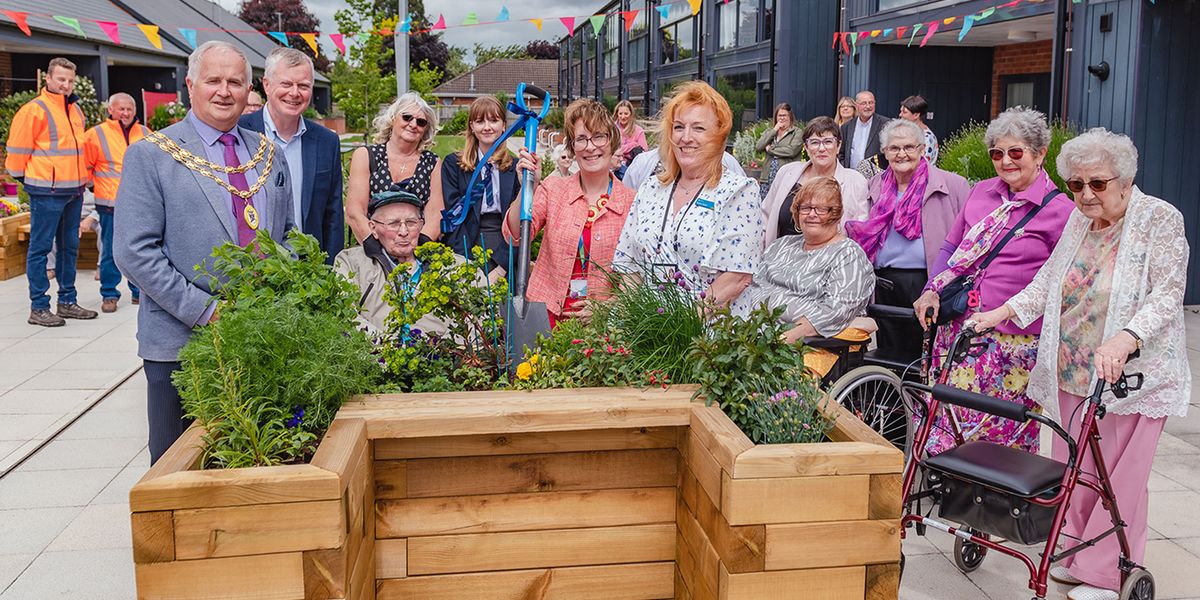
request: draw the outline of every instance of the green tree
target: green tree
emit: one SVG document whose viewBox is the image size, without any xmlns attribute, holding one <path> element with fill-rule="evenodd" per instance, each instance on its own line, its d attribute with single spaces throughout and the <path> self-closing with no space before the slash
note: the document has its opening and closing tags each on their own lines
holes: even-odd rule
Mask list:
<svg viewBox="0 0 1200 600">
<path fill-rule="evenodd" d="M 479 43 L 474 44 L 475 65 L 478 66 L 495 59 L 511 59 L 526 60 L 531 57 L 526 53 L 525 47 L 515 44 L 507 46 L 485 46 Z"/>
</svg>

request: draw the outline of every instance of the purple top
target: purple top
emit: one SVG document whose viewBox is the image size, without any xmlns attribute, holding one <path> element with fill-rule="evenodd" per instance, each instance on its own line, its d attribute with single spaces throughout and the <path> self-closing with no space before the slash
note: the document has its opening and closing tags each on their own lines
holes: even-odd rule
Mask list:
<svg viewBox="0 0 1200 600">
<path fill-rule="evenodd" d="M 976 280 L 976 289 L 980 294 L 980 312 L 997 308 L 1028 285 L 1056 245 L 1074 205 L 1067 195 L 1059 194 L 1050 200 L 1038 214 L 1025 225 L 1023 234 L 1014 235 L 989 266 L 986 273 Z M 980 182 L 975 186 L 951 228 L 931 272 L 931 279 L 946 269 L 950 257 L 961 242 L 967 231 L 1002 204 L 1011 194 L 1006 183 L 998 177 Z M 1013 210 L 1009 215 L 1005 233 L 1018 222 L 1056 186 L 1044 171 L 1027 189 L 1015 195 L 1031 202 Z M 996 327 L 1000 333 L 1038 335 L 1041 331 L 1041 318 L 1022 329 L 1011 321 Z M 978 260 L 984 261 L 986 254 Z"/>
</svg>

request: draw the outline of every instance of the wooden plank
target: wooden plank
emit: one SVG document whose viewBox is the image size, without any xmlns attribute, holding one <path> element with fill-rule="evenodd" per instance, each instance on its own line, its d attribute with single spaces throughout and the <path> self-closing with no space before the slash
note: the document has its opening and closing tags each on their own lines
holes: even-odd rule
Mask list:
<svg viewBox="0 0 1200 600">
<path fill-rule="evenodd" d="M 718 575 L 720 558 L 698 522 L 687 509 L 686 505 L 680 502 L 676 513 L 676 523 L 680 538 L 685 547 L 677 551 L 677 556 L 685 557 L 690 564 L 679 563 L 684 579 L 696 596 L 716 596 L 718 589 Z"/>
<path fill-rule="evenodd" d="M 780 571 L 769 571 L 753 573 L 730 574 L 722 569 L 720 581 L 720 600 L 754 600 L 786 598 L 819 598 L 823 600 L 862 600 L 864 596 L 864 566 Z"/>
<path fill-rule="evenodd" d="M 330 425 L 310 463 L 314 467 L 320 468 L 338 475 L 343 491 L 348 484 L 358 463 L 357 462 L 367 445 L 365 423 L 359 419 L 335 419 Z"/>
<path fill-rule="evenodd" d="M 420 575 L 586 565 L 666 561 L 673 560 L 675 551 L 675 524 L 669 523 L 618 527 L 477 534 L 408 538 L 408 572 L 410 576 Z"/>
<path fill-rule="evenodd" d="M 354 396 L 347 401 L 339 413 L 339 418 L 352 418 L 354 413 L 361 410 L 431 407 L 465 407 L 473 405 L 516 403 L 548 405 L 568 403 L 581 403 L 602 406 L 616 401 L 637 400 L 669 401 L 684 405 L 691 405 L 696 385 L 672 385 L 669 389 L 628 387 L 558 388 L 527 391 L 514 389 L 465 392 L 433 392 L 394 394 L 367 394 Z"/>
<path fill-rule="evenodd" d="M 135 491 L 138 486 L 166 475 L 189 470 L 197 467 L 202 455 L 205 430 L 198 425 L 194 424 L 187 429 L 183 433 L 149 469 L 134 487 Z M 156 510 L 153 508 L 144 508 L 134 505 L 134 496 L 131 490 L 131 509 L 136 511 L 149 510 Z"/>
<path fill-rule="evenodd" d="M 315 550 L 303 552 L 303 570 L 305 598 L 310 599 L 344 598 L 347 592 L 349 571 L 347 563 L 347 549 L 343 548 L 320 550 Z"/>
<path fill-rule="evenodd" d="M 833 442 L 865 442 L 889 448 L 898 452 L 889 442 L 851 413 L 834 401 L 830 396 L 826 395 L 818 405 L 827 416 L 835 421 L 828 435 Z"/>
<path fill-rule="evenodd" d="M 735 479 L 831 475 L 847 475 L 889 473 L 900 473 L 903 468 L 903 454 L 894 448 L 887 448 L 868 442 L 826 442 L 828 443 L 759 445 L 743 452 L 736 457 L 734 468 L 731 474 Z"/>
<path fill-rule="evenodd" d="M 687 451 L 688 465 L 703 490 L 715 506 L 720 506 L 722 494 L 721 487 L 723 470 L 716 460 L 700 440 L 694 429 L 687 436 Z"/>
<path fill-rule="evenodd" d="M 400 460 L 378 460 L 373 463 L 374 473 L 374 493 L 377 499 L 390 499 L 405 498 L 407 494 L 407 473 L 408 461 Z"/>
<path fill-rule="evenodd" d="M 825 521 L 843 521 L 867 518 L 870 495 L 870 475 L 777 478 L 767 479 L 733 479 L 725 475 L 721 505 L 723 515 L 731 525 Z"/>
<path fill-rule="evenodd" d="M 501 455 L 651 448 L 676 448 L 681 427 L 641 427 L 622 429 L 604 429 L 585 431 L 560 431 L 508 434 L 498 434 L 425 438 L 380 439 L 375 442 L 375 460 L 387 460 L 488 455 Z"/>
<path fill-rule="evenodd" d="M 407 577 L 407 539 L 380 539 L 375 542 L 375 579 L 397 579 Z"/>
<path fill-rule="evenodd" d="M 699 438 L 723 470 L 730 472 L 734 470 L 735 459 L 739 454 L 754 447 L 748 437 L 715 405 L 709 406 L 694 405 L 691 419 L 691 433 Z"/>
<path fill-rule="evenodd" d="M 653 562 L 649 563 L 577 567 L 415 577 L 379 581 L 375 600 L 476 600 L 484 597 L 490 600 L 647 600 L 673 597 L 674 591 L 674 562 Z"/>
<path fill-rule="evenodd" d="M 675 600 L 693 600 L 692 595 L 678 567 L 678 564 L 676 564 L 675 572 L 674 593 Z"/>
<path fill-rule="evenodd" d="M 154 512 L 131 513 L 131 528 L 134 563 L 140 563 L 169 562 L 175 560 L 175 547 L 172 511 L 154 511 Z"/>
<path fill-rule="evenodd" d="M 176 558 L 180 560 L 337 548 L 346 539 L 345 512 L 340 500 L 322 501 L 174 511 L 175 547 Z"/>
<path fill-rule="evenodd" d="M 376 570 L 375 551 L 375 546 L 370 539 L 365 539 L 362 547 L 358 553 L 357 559 L 353 565 L 349 585 L 346 596 L 347 600 L 368 600 L 375 597 L 375 574 Z"/>
<path fill-rule="evenodd" d="M 874 564 L 866 566 L 866 575 L 865 592 L 863 596 L 866 600 L 897 600 L 899 595 L 900 578 L 901 574 L 899 563 L 889 563 L 885 564 Z"/>
<path fill-rule="evenodd" d="M 628 488 L 633 487 L 670 487 L 676 484 L 677 452 L 672 449 L 635 450 L 456 458 L 420 459 L 406 461 L 407 498 L 446 496 Z M 390 461 L 377 461 L 376 494 L 379 499 L 395 498 L 389 491 L 395 489 L 395 482 L 383 478 L 380 466 Z"/>
<path fill-rule="evenodd" d="M 342 488 L 337 475 L 311 465 L 300 464 L 236 469 L 217 469 L 197 471 L 177 471 L 138 483 L 130 491 L 131 510 L 136 511 L 195 509 L 328 500 L 342 498 Z"/>
<path fill-rule="evenodd" d="M 765 550 L 765 526 L 758 525 L 731 526 L 705 493 L 697 493 L 694 515 L 715 550 L 731 573 L 737 573 L 763 570 Z M 694 479 L 688 470 L 687 477 Z M 685 485 L 698 485 L 693 482 Z"/>
<path fill-rule="evenodd" d="M 891 475 L 870 475 L 870 495 L 868 519 L 900 519 L 902 510 L 902 474 L 895 474 Z"/>
<path fill-rule="evenodd" d="M 676 489 L 658 488 L 598 490 L 387 500 L 379 501 L 376 506 L 376 536 L 381 539 L 436 535 L 631 525 L 670 522 L 674 520 Z"/>
<path fill-rule="evenodd" d="M 138 599 L 201 600 L 216 598 L 232 600 L 304 600 L 304 578 L 301 552 L 290 553 L 201 560 L 178 561 L 135 565 Z"/>
<path fill-rule="evenodd" d="M 900 555 L 899 523 L 895 520 L 857 521 L 772 525 L 766 525 L 766 570 L 781 570 L 863 565 L 867 564 L 898 562 Z"/>
</svg>

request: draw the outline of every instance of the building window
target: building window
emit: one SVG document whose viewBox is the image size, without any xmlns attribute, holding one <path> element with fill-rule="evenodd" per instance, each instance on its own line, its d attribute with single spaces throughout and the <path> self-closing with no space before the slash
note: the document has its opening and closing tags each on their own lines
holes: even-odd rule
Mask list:
<svg viewBox="0 0 1200 600">
<path fill-rule="evenodd" d="M 626 72 L 644 72 L 646 68 L 647 56 L 649 44 L 648 28 L 646 11 L 640 9 L 636 16 L 628 34 L 628 43 L 626 52 L 627 62 Z"/>
<path fill-rule="evenodd" d="M 619 21 L 621 17 L 619 14 L 608 16 L 603 32 L 604 70 L 602 76 L 603 78 L 618 77 L 619 65 L 619 52 L 621 25 Z"/>
<path fill-rule="evenodd" d="M 660 28 L 660 40 L 662 48 L 663 64 L 694 58 L 696 19 L 692 15 L 688 4 L 683 2 L 670 4 L 669 16 L 664 21 L 665 25 Z"/>
<path fill-rule="evenodd" d="M 775 23 L 775 0 L 764 0 L 763 7 L 763 31 L 762 40 L 769 40 L 773 38 Z"/>
<path fill-rule="evenodd" d="M 878 8 L 878 12 L 881 12 L 903 7 L 921 3 L 928 0 L 879 0 Z"/>
<path fill-rule="evenodd" d="M 752 45 L 760 41 L 759 30 L 759 5 L 762 0 L 731 0 L 718 6 L 719 36 L 719 50 L 731 49 L 736 47 Z M 767 36 L 760 39 L 768 39 Z"/>
<path fill-rule="evenodd" d="M 715 90 L 728 101 L 733 115 L 733 131 L 740 131 L 744 126 L 758 119 L 757 98 L 758 94 L 757 75 L 756 71 L 720 72 L 716 80 Z"/>
</svg>

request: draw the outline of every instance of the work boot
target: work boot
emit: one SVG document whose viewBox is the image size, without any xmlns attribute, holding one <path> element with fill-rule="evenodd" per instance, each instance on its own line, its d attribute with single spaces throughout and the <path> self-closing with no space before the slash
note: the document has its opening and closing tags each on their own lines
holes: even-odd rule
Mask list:
<svg viewBox="0 0 1200 600">
<path fill-rule="evenodd" d="M 65 304 L 59 303 L 57 309 L 57 316 L 64 318 L 79 319 L 84 320 L 93 319 L 99 316 L 97 312 L 82 307 L 75 303 Z"/>
<path fill-rule="evenodd" d="M 102 300 L 101 311 L 105 313 L 116 313 L 118 304 L 118 299 L 114 298 L 107 298 Z"/>
<path fill-rule="evenodd" d="M 131 299 L 131 303 L 134 305 L 139 305 L 140 303 L 140 297 L 136 296 Z"/>
<path fill-rule="evenodd" d="M 65 325 L 65 320 L 61 317 L 54 314 L 48 309 L 36 309 L 32 310 L 27 322 L 33 325 L 37 325 L 45 327 L 57 327 Z"/>
</svg>

